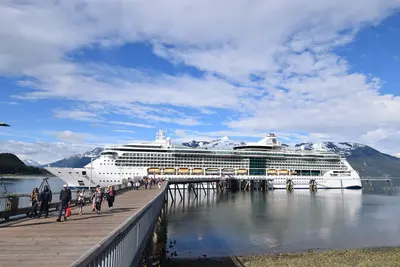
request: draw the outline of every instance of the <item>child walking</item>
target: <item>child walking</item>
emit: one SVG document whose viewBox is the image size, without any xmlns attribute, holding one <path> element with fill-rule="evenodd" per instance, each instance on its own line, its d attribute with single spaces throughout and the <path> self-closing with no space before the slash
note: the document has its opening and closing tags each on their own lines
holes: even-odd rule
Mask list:
<svg viewBox="0 0 400 267">
<path fill-rule="evenodd" d="M 85 198 L 85 192 L 83 189 L 82 191 L 78 191 L 77 197 L 78 199 L 79 215 L 83 215 L 83 207 L 85 203 L 84 204 Z"/>
</svg>

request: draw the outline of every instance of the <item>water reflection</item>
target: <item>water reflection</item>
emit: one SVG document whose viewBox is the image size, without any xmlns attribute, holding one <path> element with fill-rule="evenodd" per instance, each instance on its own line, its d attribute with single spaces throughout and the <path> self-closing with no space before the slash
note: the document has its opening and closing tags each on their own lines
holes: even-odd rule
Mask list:
<svg viewBox="0 0 400 267">
<path fill-rule="evenodd" d="M 261 192 L 216 193 L 212 192 L 208 195 L 202 194 L 196 199 L 186 197 L 185 202 L 174 203 L 169 207 L 168 222 L 168 240 L 177 240 L 176 250 L 179 256 L 220 256 L 280 252 L 299 251 L 311 248 L 315 249 L 346 248 L 370 246 L 393 245 L 400 245 L 400 225 L 396 223 L 400 216 L 399 196 L 363 194 L 362 190 L 321 190 L 315 193 L 304 190 L 296 190 L 292 193 L 275 190 L 267 193 Z"/>
<path fill-rule="evenodd" d="M 32 192 L 33 188 L 39 187 L 42 182 L 44 177 L 30 178 L 28 177 L 23 179 L 2 179 L 0 182 L 0 196 L 4 194 L 27 194 Z M 48 181 L 53 192 L 57 192 L 61 190 L 64 183 L 62 180 L 57 177 L 49 177 Z"/>
</svg>

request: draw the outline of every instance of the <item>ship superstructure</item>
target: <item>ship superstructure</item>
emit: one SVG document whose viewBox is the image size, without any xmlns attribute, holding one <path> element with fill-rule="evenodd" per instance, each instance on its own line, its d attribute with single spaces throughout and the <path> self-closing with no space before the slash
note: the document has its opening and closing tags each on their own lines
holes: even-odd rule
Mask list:
<svg viewBox="0 0 400 267">
<path fill-rule="evenodd" d="M 171 139 L 166 137 L 164 131 L 160 130 L 157 133 L 155 142 L 125 144 L 106 148 L 97 159 L 83 168 L 57 168 L 47 167 L 46 169 L 58 176 L 72 186 L 77 187 L 87 187 L 89 183 L 93 184 L 108 185 L 121 183 L 125 180 L 137 180 L 146 177 L 170 179 L 185 178 L 203 178 L 236 177 L 242 179 L 268 179 L 272 187 L 276 189 L 285 188 L 288 180 L 293 181 L 294 188 L 309 188 L 310 180 L 314 180 L 319 188 L 361 188 L 361 181 L 358 174 L 345 159 L 338 155 L 319 148 L 313 151 L 295 151 L 282 148 L 280 143 L 275 134 L 269 134 L 257 143 L 251 143 L 244 145 L 239 145 L 229 150 L 214 150 L 200 145 L 198 148 L 191 148 L 181 145 L 172 144 Z M 89 182 L 91 176 L 93 181 Z"/>
</svg>

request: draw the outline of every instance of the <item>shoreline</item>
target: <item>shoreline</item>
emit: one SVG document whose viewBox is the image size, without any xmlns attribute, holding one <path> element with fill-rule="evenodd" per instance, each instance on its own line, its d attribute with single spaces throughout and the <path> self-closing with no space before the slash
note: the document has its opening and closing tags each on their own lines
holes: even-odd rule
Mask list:
<svg viewBox="0 0 400 267">
<path fill-rule="evenodd" d="M 340 267 L 349 266 L 383 266 L 387 267 L 392 266 L 400 266 L 400 247 L 374 247 L 372 248 L 365 248 L 338 250 L 322 250 L 314 251 L 310 249 L 306 252 L 285 253 L 273 254 L 265 254 L 245 256 L 238 256 L 215 258 L 172 258 L 167 266 L 174 267 L 183 267 L 187 266 L 196 267 L 207 266 L 214 267 L 218 266 L 231 267 L 251 267 L 286 266 L 290 267 L 299 266 L 336 266 Z"/>
</svg>

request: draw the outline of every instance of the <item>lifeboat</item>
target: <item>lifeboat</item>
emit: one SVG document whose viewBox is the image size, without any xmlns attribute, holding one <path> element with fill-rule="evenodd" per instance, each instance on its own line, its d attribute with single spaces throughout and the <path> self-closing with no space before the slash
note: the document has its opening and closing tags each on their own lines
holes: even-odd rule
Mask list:
<svg viewBox="0 0 400 267">
<path fill-rule="evenodd" d="M 282 175 L 288 175 L 289 173 L 289 171 L 285 169 L 281 169 L 283 170 L 279 170 L 279 174 Z"/>
<path fill-rule="evenodd" d="M 238 169 L 237 172 L 238 175 L 247 175 L 248 171 L 247 169 Z"/>
<path fill-rule="evenodd" d="M 176 172 L 175 168 L 165 168 L 164 170 L 164 174 L 167 174 L 165 175 L 170 174 L 176 174 Z"/>
<path fill-rule="evenodd" d="M 192 170 L 192 174 L 202 174 L 200 175 L 204 174 L 204 170 L 200 168 L 195 168 Z"/>
<path fill-rule="evenodd" d="M 270 175 L 276 175 L 277 174 L 277 170 L 273 169 L 269 169 L 268 171 L 267 169 L 267 174 Z"/>
<path fill-rule="evenodd" d="M 236 171 L 232 168 L 226 168 L 222 170 L 222 173 L 225 174 L 234 174 L 235 172 Z"/>
<path fill-rule="evenodd" d="M 219 174 L 220 172 L 218 168 L 210 168 L 206 169 L 206 174 Z"/>
<path fill-rule="evenodd" d="M 189 174 L 190 172 L 189 168 L 179 168 L 178 170 L 178 174 L 184 174 L 182 175 L 186 174 Z"/>
<path fill-rule="evenodd" d="M 160 174 L 161 172 L 160 168 L 148 168 L 148 174 Z"/>
</svg>

